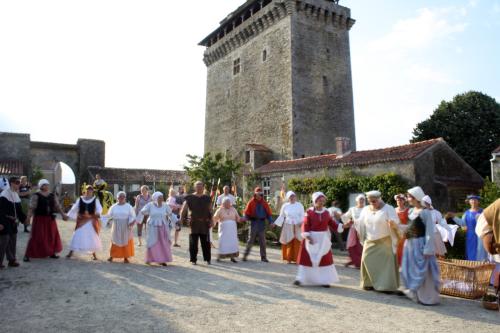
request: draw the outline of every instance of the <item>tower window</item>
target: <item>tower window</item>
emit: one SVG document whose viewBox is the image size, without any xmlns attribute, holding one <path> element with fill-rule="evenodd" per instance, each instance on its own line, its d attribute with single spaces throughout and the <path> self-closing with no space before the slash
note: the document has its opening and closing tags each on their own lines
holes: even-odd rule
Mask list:
<svg viewBox="0 0 500 333">
<path fill-rule="evenodd" d="M 236 75 L 240 73 L 240 58 L 237 58 L 237 59 L 233 61 L 233 75 Z"/>
<path fill-rule="evenodd" d="M 328 86 L 328 80 L 326 76 L 323 76 L 323 86 L 326 87 Z"/>
<path fill-rule="evenodd" d="M 245 153 L 245 163 L 248 164 L 250 163 L 250 151 L 247 150 Z"/>
<path fill-rule="evenodd" d="M 262 60 L 264 63 L 267 59 L 267 50 L 263 50 L 262 55 Z"/>
</svg>

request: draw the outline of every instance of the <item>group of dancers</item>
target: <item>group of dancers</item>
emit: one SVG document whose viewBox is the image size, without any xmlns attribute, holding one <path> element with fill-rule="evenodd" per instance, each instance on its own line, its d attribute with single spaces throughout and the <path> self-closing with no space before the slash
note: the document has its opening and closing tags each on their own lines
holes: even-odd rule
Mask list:
<svg viewBox="0 0 500 333">
<path fill-rule="evenodd" d="M 56 196 L 49 191 L 49 181 L 43 179 L 38 182 L 38 191 L 31 197 L 28 213 L 24 214 L 18 193 L 20 182 L 18 178 L 12 177 L 8 188 L 0 193 L 0 268 L 6 253 L 9 267 L 17 267 L 16 248 L 17 220 L 33 226 L 24 258 L 25 263 L 34 258 L 57 258 L 63 248 L 55 217 L 59 213 L 64 221 L 71 219 L 77 222 L 66 257 L 71 258 L 75 252 L 91 253 L 93 260 L 98 260 L 96 253 L 102 249 L 100 230 L 102 226 L 111 228 L 111 244 L 108 261 L 122 259 L 125 264 L 135 255 L 133 227 L 137 225 L 140 245 L 143 231 L 147 234 L 145 263 L 165 266 L 172 261 L 172 233 L 176 233 L 174 246 L 178 246 L 178 232 L 182 223 L 190 227 L 189 245 L 190 263 L 197 265 L 199 242 L 205 263 L 211 265 L 211 229 L 217 225 L 219 234 L 217 262 L 228 257 L 235 264 L 239 255 L 238 223 L 250 221 L 249 237 L 242 260 L 246 262 L 255 240 L 259 239 L 261 262 L 268 262 L 266 251 L 266 220 L 272 227 L 281 226 L 282 260 L 297 264 L 296 286 L 317 285 L 326 287 L 339 282 L 332 251 L 332 236 L 348 229 L 347 244 L 350 260 L 345 266 L 352 265 L 360 269 L 361 288 L 368 290 L 406 295 L 415 302 L 428 305 L 439 304 L 440 274 L 436 256 L 444 254 L 436 228 L 442 218 L 432 207 L 432 202 L 420 187 L 413 187 L 404 194 L 396 196 L 397 208 L 385 203 L 380 192 L 375 190 L 356 197 L 356 205 L 343 214 L 337 209 L 326 209 L 327 197 L 321 192 L 312 193 L 312 207 L 305 209 L 293 191 L 287 192 L 278 217 L 274 222 L 271 209 L 265 199 L 261 188 L 257 186 L 241 217 L 237 210 L 235 198 L 226 186 L 217 200 L 217 210 L 212 212 L 212 199 L 204 192 L 204 185 L 200 180 L 194 184 L 194 193 L 182 196 L 182 204 L 176 200 L 173 192 L 166 201 L 163 193 L 155 192 L 151 195 L 144 185 L 133 206 L 127 203 L 127 194 L 122 191 L 117 193 L 115 202 L 105 214 L 93 186 L 88 184 L 83 195 L 77 199 L 67 214 L 61 208 Z"/>
</svg>

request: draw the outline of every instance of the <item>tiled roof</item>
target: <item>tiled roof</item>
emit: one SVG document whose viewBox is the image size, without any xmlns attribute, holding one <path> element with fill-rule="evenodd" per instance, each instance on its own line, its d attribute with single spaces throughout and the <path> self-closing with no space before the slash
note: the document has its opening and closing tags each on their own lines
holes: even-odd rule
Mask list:
<svg viewBox="0 0 500 333">
<path fill-rule="evenodd" d="M 499 146 L 491 153 L 496 153 L 494 154 L 499 153 L 500 153 L 500 146 Z"/>
<path fill-rule="evenodd" d="M 144 169 L 111 168 L 104 168 L 96 166 L 91 166 L 87 169 L 93 178 L 97 172 L 107 183 L 123 183 L 123 182 L 139 184 L 157 182 L 170 183 L 168 182 L 180 183 L 184 183 L 188 181 L 188 177 L 185 171 L 177 170 L 166 170 Z"/>
<path fill-rule="evenodd" d="M 430 140 L 399 146 L 373 150 L 360 151 L 356 151 L 339 158 L 334 154 L 315 156 L 292 160 L 277 161 L 273 161 L 255 170 L 258 173 L 268 173 L 301 170 L 330 168 L 344 166 L 357 166 L 373 164 L 412 160 L 432 146 L 440 142 L 444 142 L 443 138 L 439 138 Z"/>
<path fill-rule="evenodd" d="M 10 160 L 8 161 L 0 161 L 0 175 L 6 176 L 9 175 L 15 176 L 19 176 L 23 175 L 24 170 L 22 161 Z"/>
<path fill-rule="evenodd" d="M 253 150 L 257 151 L 261 151 L 272 152 L 272 150 L 266 146 L 261 144 L 252 143 L 248 143 L 247 145 L 246 143 L 246 147 L 251 148 Z"/>
</svg>

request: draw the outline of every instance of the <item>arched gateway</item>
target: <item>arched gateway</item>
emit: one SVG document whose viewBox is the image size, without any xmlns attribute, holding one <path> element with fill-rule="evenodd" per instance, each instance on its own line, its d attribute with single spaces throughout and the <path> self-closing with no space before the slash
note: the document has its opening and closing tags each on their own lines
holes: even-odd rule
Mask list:
<svg viewBox="0 0 500 333">
<path fill-rule="evenodd" d="M 79 189 L 80 183 L 92 181 L 87 170 L 89 166 L 105 167 L 105 142 L 100 140 L 82 139 L 78 139 L 76 144 L 68 144 L 41 142 L 31 141 L 29 134 L 24 134 L 0 132 L 0 165 L 4 165 L 5 170 L 4 173 L 9 173 L 13 175 L 31 175 L 33 168 L 38 167 L 44 170 L 55 170 L 55 166 L 60 162 L 63 162 L 71 168 L 75 176 L 75 188 Z"/>
</svg>

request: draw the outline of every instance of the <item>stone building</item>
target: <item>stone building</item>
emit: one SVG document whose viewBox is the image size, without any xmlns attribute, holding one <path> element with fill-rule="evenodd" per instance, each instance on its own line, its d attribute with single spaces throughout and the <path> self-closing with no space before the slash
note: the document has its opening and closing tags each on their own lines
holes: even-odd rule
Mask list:
<svg viewBox="0 0 500 333">
<path fill-rule="evenodd" d="M 347 140 L 339 139 L 337 147 L 338 154 L 329 154 L 291 160 L 272 161 L 255 169 L 255 173 L 261 178 L 264 191 L 270 195 L 280 190 L 282 184 L 293 178 L 334 177 L 348 170 L 352 171 L 357 175 L 372 176 L 392 172 L 401 176 L 412 185 L 419 185 L 431 196 L 436 207 L 442 210 L 455 209 L 464 202 L 465 195 L 476 192 L 483 186 L 483 178 L 459 156 L 442 138 L 405 145 L 381 149 L 361 151 L 350 151 Z"/>
<path fill-rule="evenodd" d="M 98 174 L 107 182 L 109 191 L 116 195 L 118 191 L 126 191 L 130 197 L 139 193 L 141 185 L 148 185 L 152 191 L 159 190 L 167 192 L 171 185 L 177 190 L 189 182 L 189 179 L 187 175 L 184 171 L 170 170 L 138 169 L 90 167 L 88 167 L 89 179 L 95 179 L 95 175 Z M 168 192 L 163 194 L 168 196 Z"/>
<path fill-rule="evenodd" d="M 351 18 L 350 9 L 337 5 L 338 1 L 318 0 L 248 0 L 223 20 L 218 27 L 201 41 L 200 45 L 205 46 L 204 61 L 207 67 L 207 90 L 205 132 L 205 152 L 227 152 L 243 161 L 250 157 L 257 146 L 266 147 L 270 159 L 289 159 L 335 153 L 335 137 L 349 137 L 352 147 L 356 147 L 349 37 L 349 31 L 355 21 Z"/>
<path fill-rule="evenodd" d="M 492 153 L 492 159 L 490 160 L 491 164 L 491 180 L 497 184 L 500 188 L 500 147 L 499 145 Z"/>
</svg>

